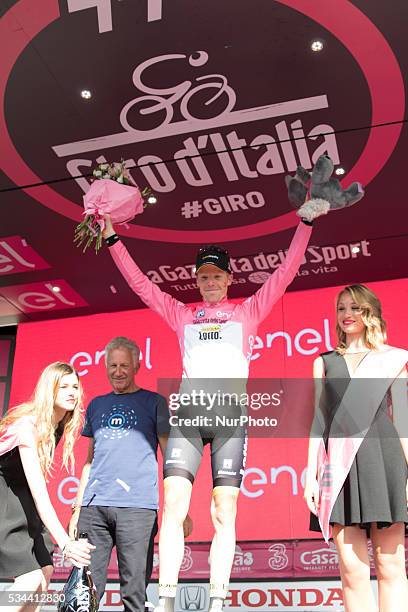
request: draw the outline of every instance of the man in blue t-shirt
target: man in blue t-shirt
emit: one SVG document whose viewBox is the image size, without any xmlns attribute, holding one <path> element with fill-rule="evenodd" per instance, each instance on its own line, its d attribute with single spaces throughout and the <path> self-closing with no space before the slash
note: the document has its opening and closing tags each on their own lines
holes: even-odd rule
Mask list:
<svg viewBox="0 0 408 612">
<path fill-rule="evenodd" d="M 88 407 L 82 435 L 89 438 L 88 456 L 82 471 L 77 497 L 69 527 L 70 534 L 73 538 L 77 530 L 87 532 L 90 541 L 96 546 L 92 559 L 92 573 L 100 601 L 104 591 L 107 578 L 107 570 L 113 546 L 116 545 L 122 602 L 126 612 L 144 612 L 146 588 L 152 571 L 154 538 L 157 532 L 158 482 L 157 445 L 164 454 L 169 430 L 169 414 L 166 400 L 159 394 L 139 388 L 134 381 L 140 366 L 138 346 L 130 339 L 123 337 L 116 337 L 105 348 L 105 360 L 107 373 L 113 392 L 92 399 Z"/>
</svg>

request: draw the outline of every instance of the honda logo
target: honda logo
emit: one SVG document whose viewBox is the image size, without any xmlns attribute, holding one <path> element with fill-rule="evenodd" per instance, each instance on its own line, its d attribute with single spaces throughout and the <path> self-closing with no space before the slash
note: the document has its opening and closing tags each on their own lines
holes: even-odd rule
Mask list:
<svg viewBox="0 0 408 612">
<path fill-rule="evenodd" d="M 205 587 L 201 586 L 192 585 L 188 586 L 185 586 L 180 589 L 180 606 L 182 610 L 201 611 L 206 608 L 206 599 L 207 601 L 206 591 Z"/>
</svg>

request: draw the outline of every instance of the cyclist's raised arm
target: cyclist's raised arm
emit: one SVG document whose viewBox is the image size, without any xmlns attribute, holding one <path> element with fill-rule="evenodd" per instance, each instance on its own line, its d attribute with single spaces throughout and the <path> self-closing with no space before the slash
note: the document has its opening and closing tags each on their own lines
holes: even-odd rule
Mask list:
<svg viewBox="0 0 408 612">
<path fill-rule="evenodd" d="M 145 304 L 164 318 L 171 328 L 175 330 L 184 304 L 163 291 L 146 276 L 136 264 L 123 244 L 115 233 L 110 218 L 106 214 L 105 219 L 106 226 L 103 232 L 103 236 L 107 242 L 112 257 L 116 265 L 129 286 L 140 298 Z"/>
<path fill-rule="evenodd" d="M 241 306 L 247 311 L 249 317 L 260 323 L 268 314 L 276 302 L 284 293 L 287 287 L 293 280 L 302 262 L 311 235 L 312 229 L 311 225 L 301 221 L 297 228 L 284 261 L 274 272 L 256 293 L 246 300 Z"/>
</svg>

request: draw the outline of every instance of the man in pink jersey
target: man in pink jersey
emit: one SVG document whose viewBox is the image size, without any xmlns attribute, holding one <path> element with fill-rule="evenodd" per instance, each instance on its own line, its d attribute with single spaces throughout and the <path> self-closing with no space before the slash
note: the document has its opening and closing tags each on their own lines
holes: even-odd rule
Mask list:
<svg viewBox="0 0 408 612">
<path fill-rule="evenodd" d="M 221 387 L 235 379 L 234 388 L 247 381 L 251 356 L 258 326 L 295 277 L 303 258 L 311 235 L 313 219 L 327 212 L 328 205 L 320 210 L 317 206 L 313 213 L 299 223 L 284 261 L 255 294 L 238 304 L 228 301 L 227 292 L 232 280 L 227 251 L 213 245 L 202 248 L 197 255 L 196 267 L 197 283 L 203 301 L 197 306 L 186 305 L 161 290 L 142 273 L 114 231 L 110 220 L 107 216 L 104 237 L 115 263 L 133 291 L 151 308 L 163 317 L 178 336 L 182 356 L 183 370 L 182 389 L 197 391 L 197 380 L 213 381 L 222 380 Z M 231 433 L 205 424 L 199 427 L 172 427 L 164 461 L 164 506 L 160 537 L 159 605 L 155 612 L 173 612 L 179 571 L 184 553 L 183 524 L 188 512 L 193 484 L 205 444 L 210 443 L 213 481 L 211 512 L 215 532 L 210 551 L 210 612 L 222 610 L 227 591 L 235 550 L 235 521 L 238 494 L 244 470 L 246 451 L 246 429 L 238 425 Z M 217 407 L 235 414 L 240 414 L 240 406 Z"/>
</svg>

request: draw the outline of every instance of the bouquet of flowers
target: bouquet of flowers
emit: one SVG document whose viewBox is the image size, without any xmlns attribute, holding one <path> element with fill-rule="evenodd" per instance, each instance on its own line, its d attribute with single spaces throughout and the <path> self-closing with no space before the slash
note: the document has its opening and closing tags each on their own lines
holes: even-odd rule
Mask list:
<svg viewBox="0 0 408 612">
<path fill-rule="evenodd" d="M 97 253 L 102 244 L 102 232 L 104 228 L 104 214 L 110 214 L 113 223 L 125 224 L 130 221 L 138 214 L 142 213 L 146 205 L 145 198 L 148 198 L 149 203 L 154 203 L 156 199 L 147 187 L 141 192 L 126 169 L 124 159 L 120 162 L 106 163 L 99 164 L 93 171 L 94 180 L 84 198 L 84 220 L 75 227 L 74 243 L 78 246 L 84 245 L 83 252 L 95 241 L 95 249 Z"/>
</svg>

